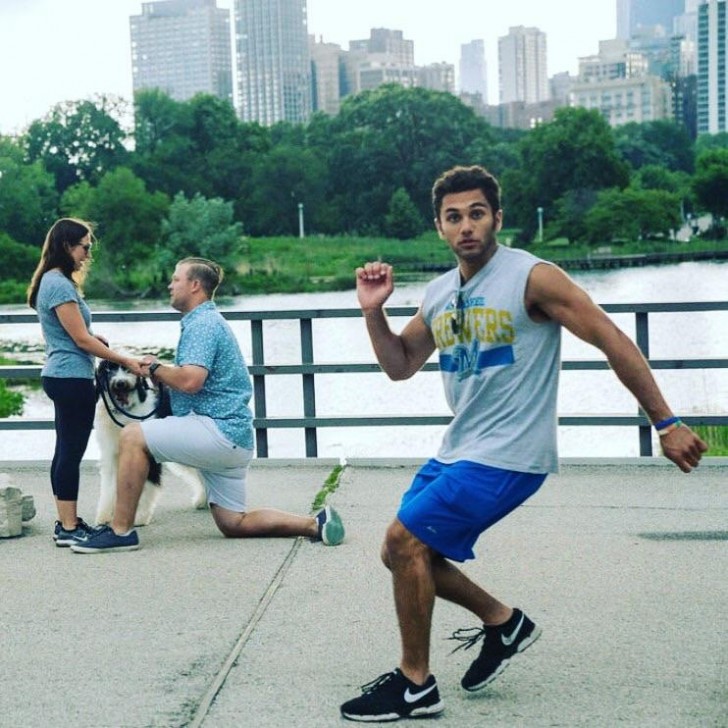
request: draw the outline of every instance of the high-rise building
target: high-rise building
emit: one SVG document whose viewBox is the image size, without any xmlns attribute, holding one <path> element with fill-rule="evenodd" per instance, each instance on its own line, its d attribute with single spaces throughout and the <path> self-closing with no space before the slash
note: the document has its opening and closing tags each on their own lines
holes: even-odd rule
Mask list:
<svg viewBox="0 0 728 728">
<path fill-rule="evenodd" d="M 318 41 L 311 35 L 310 40 L 310 51 L 312 63 L 312 98 L 314 111 L 322 111 L 333 116 L 339 112 L 342 93 L 341 83 L 342 71 L 342 48 L 337 44 Z"/>
<path fill-rule="evenodd" d="M 707 0 L 698 6 L 698 81 L 697 96 L 698 100 L 697 119 L 698 134 L 707 133 L 713 134 L 728 131 L 728 5 L 727 0 Z"/>
<path fill-rule="evenodd" d="M 370 29 L 370 35 L 368 39 L 353 40 L 349 41 L 349 50 L 343 60 L 345 93 L 349 94 L 375 88 L 386 83 L 394 83 L 407 87 L 418 86 L 418 70 L 414 64 L 414 42 L 404 38 L 402 31 L 383 28 Z"/>
<path fill-rule="evenodd" d="M 454 65 L 444 62 L 425 65 L 417 68 L 417 86 L 427 89 L 437 91 L 446 92 L 451 94 L 455 94 L 455 72 Z"/>
<path fill-rule="evenodd" d="M 245 122 L 257 122 L 266 126 L 282 121 L 301 123 L 308 121 L 312 110 L 311 83 L 311 65 L 307 27 L 307 11 L 306 0 L 235 0 L 235 27 L 237 58 L 239 116 Z"/>
<path fill-rule="evenodd" d="M 530 104 L 549 100 L 549 87 L 547 71 L 547 46 L 545 33 L 533 27 L 516 26 L 509 29 L 508 35 L 499 38 L 498 46 L 500 87 L 499 92 L 500 103 L 508 103 L 518 101 Z"/>
<path fill-rule="evenodd" d="M 488 103 L 487 63 L 485 56 L 484 40 L 473 40 L 468 43 L 460 45 L 461 51 L 459 66 L 459 90 L 466 94 L 479 94 L 484 104 Z"/>
<path fill-rule="evenodd" d="M 160 0 L 142 4 L 142 14 L 130 16 L 130 25 L 133 90 L 159 89 L 178 101 L 184 101 L 199 93 L 206 93 L 233 102 L 233 92 L 230 17 L 229 10 L 216 8 L 216 0 Z"/>
<path fill-rule="evenodd" d="M 572 106 L 598 110 L 612 127 L 631 122 L 641 123 L 669 118 L 671 111 L 670 85 L 663 79 L 649 73 L 649 63 L 645 54 L 632 50 L 630 44 L 624 40 L 600 41 L 598 55 L 579 58 L 579 76 L 570 91 L 570 102 Z"/>
<path fill-rule="evenodd" d="M 652 27 L 661 26 L 667 35 L 671 35 L 673 31 L 673 22 L 676 17 L 681 15 L 685 12 L 686 0 L 617 0 L 617 38 L 624 40 L 628 40 L 642 30 Z"/>
</svg>

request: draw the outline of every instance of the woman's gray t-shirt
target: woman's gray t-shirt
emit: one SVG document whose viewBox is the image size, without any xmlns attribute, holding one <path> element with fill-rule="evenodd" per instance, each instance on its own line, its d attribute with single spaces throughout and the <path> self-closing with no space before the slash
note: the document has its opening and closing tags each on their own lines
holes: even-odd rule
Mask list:
<svg viewBox="0 0 728 728">
<path fill-rule="evenodd" d="M 36 302 L 36 309 L 45 341 L 46 361 L 41 372 L 42 376 L 62 378 L 94 378 L 94 357 L 78 347 L 60 322 L 56 310 L 59 305 L 70 302 L 76 302 L 89 332 L 91 325 L 91 311 L 72 282 L 61 271 L 51 270 L 42 275 Z"/>
</svg>

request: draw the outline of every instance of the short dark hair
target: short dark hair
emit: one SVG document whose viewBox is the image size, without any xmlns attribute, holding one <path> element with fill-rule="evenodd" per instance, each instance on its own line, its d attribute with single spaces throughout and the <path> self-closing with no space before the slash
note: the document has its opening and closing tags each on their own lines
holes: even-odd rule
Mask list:
<svg viewBox="0 0 728 728">
<path fill-rule="evenodd" d="M 455 193 L 464 192 L 475 189 L 480 189 L 488 202 L 494 215 L 501 207 L 500 196 L 501 192 L 499 183 L 495 177 L 483 167 L 478 165 L 470 166 L 457 166 L 443 173 L 435 182 L 432 189 L 432 202 L 435 219 L 439 220 L 443 200 L 446 195 Z"/>
<path fill-rule="evenodd" d="M 179 261 L 179 265 L 188 265 L 187 277 L 191 280 L 198 280 L 210 300 L 212 300 L 217 289 L 224 277 L 223 269 L 215 262 L 204 258 L 196 257 L 188 257 Z"/>
</svg>

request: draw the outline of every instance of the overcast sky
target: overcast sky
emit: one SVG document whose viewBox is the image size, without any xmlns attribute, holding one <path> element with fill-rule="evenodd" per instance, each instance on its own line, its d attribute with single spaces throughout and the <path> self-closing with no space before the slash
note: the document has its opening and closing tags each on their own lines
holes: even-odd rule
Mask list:
<svg viewBox="0 0 728 728">
<path fill-rule="evenodd" d="M 16 132 L 33 120 L 42 117 L 57 102 L 87 98 L 96 93 L 112 93 L 131 100 L 132 92 L 129 29 L 129 16 L 141 13 L 141 0 L 0 0 L 0 133 Z M 457 0 L 452 3 L 417 0 L 308 0 L 308 29 L 311 34 L 347 48 L 349 40 L 367 38 L 372 27 L 382 27 L 404 31 L 404 37 L 414 41 L 416 65 L 445 61 L 454 64 L 457 70 L 461 44 L 476 39 L 484 39 L 488 64 L 490 103 L 497 103 L 497 39 L 515 25 L 535 26 L 547 34 L 549 76 L 562 71 L 576 72 L 579 57 L 597 53 L 599 41 L 616 36 L 616 0 L 502 0 Z M 218 7 L 233 8 L 233 0 L 218 0 Z"/>
</svg>

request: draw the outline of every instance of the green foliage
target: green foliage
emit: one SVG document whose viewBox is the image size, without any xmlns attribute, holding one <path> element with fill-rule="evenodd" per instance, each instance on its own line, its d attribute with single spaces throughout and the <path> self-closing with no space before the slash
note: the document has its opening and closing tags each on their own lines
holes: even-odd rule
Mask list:
<svg viewBox="0 0 728 728">
<path fill-rule="evenodd" d="M 728 148 L 714 148 L 700 154 L 696 161 L 696 170 L 693 179 L 693 189 L 698 205 L 709 212 L 715 217 L 723 217 L 728 215 Z"/>
<path fill-rule="evenodd" d="M 29 282 L 40 258 L 40 249 L 32 246 L 19 243 L 14 240 L 7 234 L 0 232 L 0 259 L 2 263 L 2 271 L 3 283 L 9 280 L 25 281 L 26 286 Z"/>
<path fill-rule="evenodd" d="M 454 259 L 448 246 L 432 232 L 413 240 L 401 241 L 389 238 L 351 238 L 339 236 L 298 239 L 294 237 L 256 238 L 248 239 L 246 257 L 238 267 L 238 282 L 240 292 L 292 292 L 352 289 L 355 285 L 354 270 L 366 261 L 380 259 L 395 265 L 398 280 L 421 276 L 422 265 L 455 266 Z"/>
<path fill-rule="evenodd" d="M 14 415 L 19 415 L 23 413 L 23 407 L 24 399 L 21 393 L 10 391 L 3 380 L 0 380 L 0 417 L 5 418 Z"/>
<path fill-rule="evenodd" d="M 303 204 L 305 226 L 312 230 L 321 230 L 324 217 L 317 212 L 325 210 L 326 186 L 326 168 L 323 159 L 311 150 L 296 146 L 282 144 L 275 147 L 257 165 L 253 174 L 251 190 L 247 199 L 239 203 L 239 207 L 245 214 L 245 231 L 254 235 L 295 235 L 299 230 L 298 203 Z"/>
<path fill-rule="evenodd" d="M 16 304 L 25 301 L 28 282 L 13 280 L 0 280 L 0 304 Z"/>
<path fill-rule="evenodd" d="M 674 215 L 710 211 L 716 219 L 710 235 L 723 231 L 727 196 L 724 152 L 728 152 L 728 134 L 701 135 L 694 146 L 683 129 L 665 121 L 610 128 L 598 112 L 575 108 L 558 109 L 552 121 L 528 130 L 494 128 L 452 94 L 388 85 L 345 98 L 338 116 L 316 113 L 307 124 L 278 123 L 269 128 L 240 122 L 229 103 L 203 93 L 181 103 L 154 89 L 135 94 L 133 138 L 120 126 L 124 102 L 105 97 L 57 105 L 18 139 L 0 138 L 0 230 L 16 241 L 39 247 L 50 224 L 60 215 L 74 215 L 95 221 L 100 241 L 86 289 L 88 294 L 117 297 L 153 295 L 167 283 L 170 261 L 193 246 L 189 231 L 196 229 L 210 254 L 262 290 L 298 290 L 349 285 L 349 273 L 336 269 L 317 274 L 310 260 L 285 260 L 285 267 L 269 263 L 260 268 L 243 253 L 226 254 L 236 246 L 216 242 L 225 229 L 238 224 L 249 236 L 298 235 L 298 204 L 303 206 L 306 243 L 316 236 L 387 236 L 388 244 L 430 227 L 432 182 L 454 164 L 483 164 L 501 179 L 505 220 L 515 245 L 533 245 L 541 206 L 547 239 L 559 237 L 577 249 L 584 241 L 659 235 L 676 226 Z M 233 208 L 229 223 L 166 218 L 169 201 L 181 192 L 185 200 L 217 201 Z M 594 207 L 602 190 L 630 190 L 615 200 L 620 213 Z M 27 284 L 26 278 L 1 281 L 0 297 L 18 297 Z M 160 230 L 164 219 L 175 229 L 168 253 Z M 239 285 L 233 273 L 225 288 Z M 695 155 L 702 160 L 693 174 Z M 313 253 L 317 265 L 327 265 Z M 208 239 L 209 224 L 216 232 Z"/>
<path fill-rule="evenodd" d="M 721 132 L 714 134 L 701 134 L 697 139 L 695 145 L 695 153 L 697 157 L 706 150 L 718 148 L 728 148 L 728 132 Z"/>
<path fill-rule="evenodd" d="M 698 425 L 692 428 L 708 445 L 709 449 L 706 456 L 728 456 L 728 426 L 710 425 Z"/>
<path fill-rule="evenodd" d="M 629 188 L 625 190 L 611 189 L 600 192 L 596 203 L 587 214 L 585 221 L 587 239 L 592 243 L 609 242 L 615 238 L 628 240 L 643 239 L 653 235 L 669 236 L 670 232 L 680 226 L 679 199 L 675 194 L 659 190 L 640 190 Z"/>
<path fill-rule="evenodd" d="M 389 236 L 401 240 L 411 239 L 424 230 L 425 225 L 421 215 L 404 188 L 400 188 L 393 193 L 390 201 L 389 208 L 385 220 L 385 228 Z"/>
<path fill-rule="evenodd" d="M 96 188 L 82 185 L 64 196 L 64 204 L 74 203 L 78 205 L 76 213 L 97 223 L 96 233 L 99 243 L 93 250 L 94 262 L 86 286 L 87 294 L 107 297 L 115 295 L 148 295 L 160 281 L 160 274 L 153 262 L 156 245 L 161 233 L 161 222 L 169 207 L 169 200 L 162 192 L 149 193 L 143 181 L 126 167 L 120 167 L 102 177 Z"/>
<path fill-rule="evenodd" d="M 32 162 L 39 161 L 54 176 L 57 190 L 62 192 L 72 185 L 82 181 L 97 183 L 105 173 L 126 161 L 129 153 L 124 145 L 126 134 L 117 120 L 124 114 L 124 103 L 118 99 L 102 96 L 93 101 L 89 100 L 66 102 L 54 106 L 45 118 L 31 123 L 24 139 L 28 159 Z"/>
<path fill-rule="evenodd" d="M 245 198 L 251 193 L 250 180 L 254 171 L 270 149 L 269 131 L 257 124 L 244 125 L 237 119 L 233 107 L 227 102 L 209 95 L 201 94 L 186 102 L 174 101 L 159 90 L 144 90 L 135 95 L 135 150 L 132 167 L 136 174 L 147 182 L 149 190 L 165 192 L 170 198 L 182 191 L 188 199 L 198 194 L 208 198 L 220 197 L 233 203 Z M 244 219 L 241 212 L 237 219 Z"/>
<path fill-rule="evenodd" d="M 553 121 L 538 126 L 518 143 L 521 163 L 519 167 L 505 172 L 501 181 L 504 192 L 504 208 L 508 223 L 522 228 L 522 235 L 525 240 L 533 239 L 537 226 L 536 209 L 541 206 L 544 210 L 544 221 L 547 225 L 556 214 L 557 201 L 572 191 L 598 190 L 613 187 L 623 188 L 629 183 L 628 166 L 616 153 L 612 131 L 598 111 L 579 108 L 562 108 L 556 110 Z"/>
<path fill-rule="evenodd" d="M 54 179 L 43 167 L 42 162 L 27 163 L 24 158 L 24 152 L 17 142 L 8 138 L 0 137 L 0 230 L 16 240 L 25 243 L 34 244 L 40 247 L 47 231 L 54 219 L 54 213 L 58 200 Z"/>
<path fill-rule="evenodd" d="M 648 165 L 660 166 L 670 170 L 691 173 L 694 167 L 694 149 L 686 128 L 668 120 L 657 120 L 643 123 L 631 122 L 617 127 L 614 131 L 616 147 L 621 157 L 636 170 Z"/>
<path fill-rule="evenodd" d="M 407 89 L 393 83 L 344 99 L 339 113 L 329 124 L 329 140 L 322 152 L 326 155 L 329 172 L 329 204 L 336 207 L 341 231 L 360 235 L 366 230 L 379 234 L 383 232 L 384 222 L 392 194 L 402 187 L 417 207 L 423 219 L 431 219 L 430 189 L 435 179 L 446 169 L 467 160 L 472 163 L 485 162 L 481 155 L 491 135 L 489 125 L 471 109 L 450 94 L 418 88 Z"/>
<path fill-rule="evenodd" d="M 167 218 L 162 221 L 161 231 L 162 235 L 155 257 L 155 265 L 168 277 L 179 260 L 185 257 L 194 256 L 204 257 L 215 261 L 227 270 L 233 269 L 239 257 L 242 226 L 233 220 L 233 205 L 219 198 L 208 200 L 197 194 L 189 201 L 180 192 L 170 205 Z"/>
<path fill-rule="evenodd" d="M 328 476 L 322 487 L 316 495 L 313 502 L 312 507 L 313 512 L 320 510 L 324 506 L 329 495 L 333 494 L 338 488 L 345 469 L 344 465 L 337 465 Z"/>
</svg>

